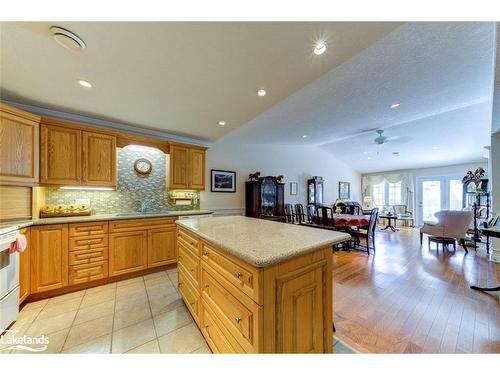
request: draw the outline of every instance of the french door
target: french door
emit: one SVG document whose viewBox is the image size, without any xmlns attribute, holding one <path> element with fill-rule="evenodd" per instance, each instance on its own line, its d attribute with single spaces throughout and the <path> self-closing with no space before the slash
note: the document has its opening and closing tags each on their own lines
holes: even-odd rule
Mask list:
<svg viewBox="0 0 500 375">
<path fill-rule="evenodd" d="M 434 214 L 441 210 L 461 210 L 463 201 L 461 175 L 440 175 L 442 176 L 422 177 L 417 177 L 417 225 L 422 225 L 424 221 L 430 221 L 435 220 Z"/>
</svg>

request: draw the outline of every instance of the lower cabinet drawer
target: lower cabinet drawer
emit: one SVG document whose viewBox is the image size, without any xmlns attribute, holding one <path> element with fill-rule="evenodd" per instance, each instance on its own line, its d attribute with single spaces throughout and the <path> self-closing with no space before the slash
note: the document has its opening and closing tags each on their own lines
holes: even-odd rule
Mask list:
<svg viewBox="0 0 500 375">
<path fill-rule="evenodd" d="M 81 265 L 69 266 L 69 284 L 71 285 L 78 284 L 101 279 L 108 277 L 108 263 L 105 261 Z"/>
<path fill-rule="evenodd" d="M 186 305 L 190 311 L 193 317 L 197 324 L 200 324 L 199 318 L 200 298 L 199 293 L 190 283 L 190 282 L 186 276 L 185 272 L 182 268 L 178 268 L 178 289 Z"/>
<path fill-rule="evenodd" d="M 192 255 L 191 251 L 186 249 L 184 246 L 179 243 L 178 250 L 178 268 L 182 268 L 186 271 L 187 275 L 185 276 L 189 277 L 191 282 L 194 287 L 198 288 L 199 284 L 199 275 L 200 261 Z"/>
<path fill-rule="evenodd" d="M 87 236 L 107 234 L 108 232 L 108 221 L 103 221 L 101 222 L 89 222 L 75 223 L 69 224 L 69 237 L 82 236 Z"/>
<path fill-rule="evenodd" d="M 201 274 L 201 295 L 204 302 L 208 305 L 225 327 L 245 350 L 247 352 L 258 352 L 259 322 L 261 315 L 261 307 L 255 303 L 245 294 L 223 279 L 216 277 L 208 272 L 207 268 L 203 265 Z"/>
<path fill-rule="evenodd" d="M 229 282 L 247 295 L 259 304 L 262 304 L 262 296 L 260 292 L 260 288 L 262 273 L 260 270 L 248 265 L 244 265 L 242 261 L 232 258 L 226 254 L 203 242 L 202 245 L 202 261 L 211 267 L 215 272 L 223 277 Z"/>
<path fill-rule="evenodd" d="M 87 250 L 83 250 L 73 251 L 69 252 L 69 265 L 78 265 L 106 261 L 108 260 L 108 247 L 104 248 L 100 248 Z"/>
<path fill-rule="evenodd" d="M 103 235 L 90 236 L 78 237 L 69 237 L 69 251 L 85 250 L 98 248 L 107 247 L 108 245 L 108 235 L 107 234 Z"/>
<path fill-rule="evenodd" d="M 216 314 L 212 312 L 209 306 L 202 300 L 200 316 L 201 320 L 200 328 L 211 349 L 215 353 L 228 354 L 241 353 L 245 353 L 245 351 L 232 336 L 223 325 L 215 316 Z"/>
</svg>

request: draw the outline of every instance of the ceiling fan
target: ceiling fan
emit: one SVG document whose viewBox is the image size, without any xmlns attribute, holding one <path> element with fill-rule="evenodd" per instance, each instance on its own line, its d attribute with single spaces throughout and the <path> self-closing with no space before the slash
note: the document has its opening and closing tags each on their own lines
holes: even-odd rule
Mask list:
<svg viewBox="0 0 500 375">
<path fill-rule="evenodd" d="M 409 139 L 405 139 L 404 137 L 399 136 L 387 137 L 383 135 L 384 131 L 383 129 L 379 129 L 375 132 L 379 135 L 374 139 L 374 143 L 377 145 L 382 145 L 388 143 L 388 142 L 393 143 L 397 143 L 404 142 L 410 139 L 408 138 L 410 137 L 405 137 Z"/>
</svg>

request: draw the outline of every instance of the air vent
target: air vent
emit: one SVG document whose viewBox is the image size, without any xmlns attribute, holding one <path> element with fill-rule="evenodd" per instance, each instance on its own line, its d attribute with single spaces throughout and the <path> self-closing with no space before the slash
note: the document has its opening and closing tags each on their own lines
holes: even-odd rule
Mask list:
<svg viewBox="0 0 500 375">
<path fill-rule="evenodd" d="M 53 26 L 49 29 L 52 32 L 54 40 L 60 45 L 70 50 L 79 52 L 86 48 L 86 46 L 83 40 L 75 34 L 68 30 L 57 26 Z"/>
</svg>

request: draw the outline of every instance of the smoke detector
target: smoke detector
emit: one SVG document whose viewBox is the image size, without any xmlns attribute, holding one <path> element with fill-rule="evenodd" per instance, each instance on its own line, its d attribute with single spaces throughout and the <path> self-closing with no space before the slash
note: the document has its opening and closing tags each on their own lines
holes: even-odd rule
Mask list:
<svg viewBox="0 0 500 375">
<path fill-rule="evenodd" d="M 53 35 L 54 40 L 60 45 L 67 49 L 78 52 L 86 48 L 84 41 L 74 33 L 66 29 L 56 26 L 52 26 L 50 29 Z"/>
</svg>

